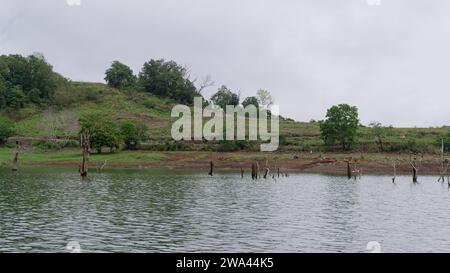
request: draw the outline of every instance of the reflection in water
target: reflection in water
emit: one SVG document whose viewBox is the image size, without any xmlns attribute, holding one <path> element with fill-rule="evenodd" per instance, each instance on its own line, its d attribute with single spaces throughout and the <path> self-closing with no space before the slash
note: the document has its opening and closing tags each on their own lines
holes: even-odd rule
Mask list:
<svg viewBox="0 0 450 273">
<path fill-rule="evenodd" d="M 69 242 L 79 242 L 83 252 L 197 252 L 201 251 L 234 252 L 364 252 L 369 241 L 380 241 L 383 251 L 407 252 L 426 251 L 450 252 L 450 218 L 446 210 L 450 192 L 444 184 L 436 183 L 434 177 L 422 177 L 420 184 L 412 185 L 409 177 L 399 177 L 394 185 L 389 177 L 365 176 L 359 180 L 351 180 L 341 177 L 299 174 L 284 178 L 253 181 L 249 178 L 241 179 L 239 174 L 218 174 L 213 177 L 201 174 L 153 171 L 113 171 L 91 174 L 91 181 L 82 181 L 75 170 L 29 170 L 19 172 L 14 178 L 11 171 L 0 170 L 0 252 L 64 252 Z"/>
</svg>

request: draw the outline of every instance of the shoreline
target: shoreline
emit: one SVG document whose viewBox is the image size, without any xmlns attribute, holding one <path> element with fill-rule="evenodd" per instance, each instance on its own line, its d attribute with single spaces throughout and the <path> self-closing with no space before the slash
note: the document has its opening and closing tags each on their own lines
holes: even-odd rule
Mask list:
<svg viewBox="0 0 450 273">
<path fill-rule="evenodd" d="M 210 162 L 214 161 L 214 172 L 230 171 L 239 172 L 242 167 L 245 173 L 249 174 L 251 170 L 251 164 L 256 161 L 260 166 L 260 172 L 266 169 L 266 163 L 272 174 L 280 167 L 280 172 L 343 175 L 347 175 L 347 161 L 356 162 L 356 167 L 362 174 L 383 175 L 394 175 L 393 161 L 396 162 L 396 175 L 407 175 L 412 173 L 412 168 L 409 161 L 409 155 L 405 154 L 373 153 L 362 154 L 358 153 L 323 153 L 276 152 L 272 153 L 250 152 L 228 152 L 224 153 L 192 151 L 169 152 L 165 151 L 122 151 L 114 153 L 91 154 L 91 161 L 89 165 L 90 170 L 103 169 L 162 169 L 191 170 L 209 172 Z M 19 157 L 19 166 L 48 167 L 61 167 L 68 168 L 72 167 L 77 170 L 81 160 L 81 150 L 62 150 L 47 152 L 23 152 Z M 419 175 L 439 175 L 440 171 L 439 155 L 425 155 L 419 169 Z M 0 149 L 0 167 L 8 167 L 11 163 L 7 156 L 13 150 Z"/>
</svg>

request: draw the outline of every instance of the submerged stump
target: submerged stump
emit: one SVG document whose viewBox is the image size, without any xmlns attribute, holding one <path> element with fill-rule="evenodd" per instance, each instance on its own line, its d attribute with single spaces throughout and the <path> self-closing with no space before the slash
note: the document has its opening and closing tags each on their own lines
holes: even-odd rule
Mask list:
<svg viewBox="0 0 450 273">
<path fill-rule="evenodd" d="M 214 169 L 214 165 L 213 161 L 210 161 L 210 170 L 208 174 L 211 176 L 213 176 Z"/>
</svg>

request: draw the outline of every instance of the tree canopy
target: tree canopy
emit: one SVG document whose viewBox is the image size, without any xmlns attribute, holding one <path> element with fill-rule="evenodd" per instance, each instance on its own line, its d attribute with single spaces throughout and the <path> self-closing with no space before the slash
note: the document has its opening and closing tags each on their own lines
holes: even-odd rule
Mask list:
<svg viewBox="0 0 450 273">
<path fill-rule="evenodd" d="M 227 105 L 231 105 L 235 106 L 239 105 L 239 95 L 235 93 L 234 93 L 224 85 L 222 85 L 215 94 L 211 97 L 211 101 L 216 105 L 225 110 L 227 109 L 225 109 Z"/>
<path fill-rule="evenodd" d="M 116 88 L 121 88 L 132 87 L 136 81 L 136 77 L 135 77 L 131 68 L 124 64 L 118 61 L 113 61 L 111 67 L 106 70 L 105 75 L 105 80 L 109 86 Z"/>
<path fill-rule="evenodd" d="M 115 123 L 110 120 L 106 118 L 102 118 L 95 114 L 89 114 L 81 117 L 79 121 L 81 126 L 81 134 L 88 136 L 90 140 L 91 148 L 96 149 L 98 153 L 101 153 L 103 147 L 107 147 L 111 150 L 119 148 L 122 141 L 122 136 L 118 127 Z"/>
<path fill-rule="evenodd" d="M 357 107 L 346 104 L 340 104 L 329 109 L 328 108 L 325 120 L 320 121 L 320 125 L 321 137 L 326 145 L 332 145 L 337 144 L 341 145 L 343 150 L 349 149 L 355 143 L 357 131 L 359 124 L 358 111 Z"/>
<path fill-rule="evenodd" d="M 33 55 L 26 57 L 19 55 L 2 55 L 0 58 L 0 109 L 5 107 L 16 109 L 23 107 L 26 103 L 41 103 L 53 99 L 54 94 L 57 84 L 59 75 L 53 72 L 52 66 L 46 62 L 44 58 L 39 55 Z"/>
<path fill-rule="evenodd" d="M 181 103 L 192 104 L 195 96 L 200 96 L 200 94 L 197 90 L 193 82 L 188 79 L 186 67 L 185 69 L 173 61 L 166 61 L 162 59 L 158 60 L 151 60 L 143 65 L 142 71 L 139 74 L 139 83 L 144 91 L 149 92 L 157 96 L 171 98 Z"/>
</svg>

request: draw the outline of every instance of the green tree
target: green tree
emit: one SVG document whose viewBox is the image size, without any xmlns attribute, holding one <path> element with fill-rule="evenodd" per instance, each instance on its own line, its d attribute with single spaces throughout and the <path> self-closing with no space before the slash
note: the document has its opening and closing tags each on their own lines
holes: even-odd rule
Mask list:
<svg viewBox="0 0 450 273">
<path fill-rule="evenodd" d="M 52 66 L 41 56 L 31 56 L 25 57 L 18 55 L 2 55 L 0 58 L 0 81 L 2 86 L 0 90 L 0 106 L 4 106 L 12 108 L 19 108 L 24 106 L 26 102 L 39 103 L 43 101 L 50 101 L 54 98 L 54 93 L 58 84 L 58 79 L 63 78 L 54 72 Z"/>
<path fill-rule="evenodd" d="M 139 145 L 146 137 L 146 133 L 148 129 L 145 124 L 141 123 L 134 124 L 136 123 L 130 121 L 126 121 L 122 123 L 121 128 L 121 132 L 125 145 L 128 150 L 136 149 Z"/>
<path fill-rule="evenodd" d="M 259 103 L 257 97 L 253 96 L 245 98 L 243 102 L 242 103 L 243 106 L 245 107 L 249 105 L 253 105 L 257 108 L 259 108 Z"/>
<path fill-rule="evenodd" d="M 167 62 L 162 59 L 158 60 L 151 60 L 143 65 L 142 71 L 139 74 L 139 83 L 142 89 L 155 95 L 162 97 L 170 98 L 182 103 L 190 104 L 193 103 L 195 97 L 200 95 L 193 82 L 189 80 L 186 69 L 180 66 L 175 61 L 169 61 Z"/>
<path fill-rule="evenodd" d="M 113 61 L 111 67 L 106 70 L 105 75 L 106 75 L 105 80 L 109 86 L 116 88 L 124 88 L 133 86 L 136 80 L 136 79 L 131 68 L 124 64 L 119 62 L 120 61 Z"/>
<path fill-rule="evenodd" d="M 80 118 L 81 131 L 80 133 L 84 135 L 88 135 L 90 138 L 90 142 L 91 148 L 95 149 L 99 153 L 101 153 L 103 147 L 109 147 L 111 152 L 115 149 L 119 148 L 122 141 L 122 136 L 118 127 L 111 120 L 99 117 L 95 114 L 88 114 L 90 115 L 85 115 Z"/>
<path fill-rule="evenodd" d="M 122 141 L 122 137 L 118 128 L 113 122 L 109 121 L 103 121 L 100 125 L 93 133 L 91 137 L 91 142 L 92 148 L 96 149 L 98 153 L 102 153 L 102 147 L 106 147 L 110 148 L 111 153 L 114 150 L 119 148 Z"/>
<path fill-rule="evenodd" d="M 239 95 L 235 93 L 234 93 L 224 85 L 222 85 L 215 94 L 211 97 L 211 101 L 216 105 L 225 110 L 227 105 L 231 105 L 235 106 L 239 105 Z"/>
<path fill-rule="evenodd" d="M 8 138 L 15 135 L 14 123 L 9 120 L 5 118 L 0 116 L 0 146 L 3 146 L 6 142 Z"/>
<path fill-rule="evenodd" d="M 6 91 L 5 96 L 5 101 L 7 106 L 14 109 L 18 109 L 23 108 L 26 102 L 26 97 L 20 85 L 17 85 L 13 87 Z"/>
<path fill-rule="evenodd" d="M 0 76 L 0 110 L 1 110 L 7 107 L 6 98 L 6 94 L 8 90 L 6 81 Z"/>
<path fill-rule="evenodd" d="M 356 137 L 359 124 L 358 113 L 357 107 L 346 104 L 340 104 L 329 109 L 328 108 L 325 120 L 320 121 L 320 125 L 321 137 L 326 145 L 332 145 L 337 144 L 341 145 L 342 149 L 345 150 L 350 149 L 355 142 Z"/>
</svg>

